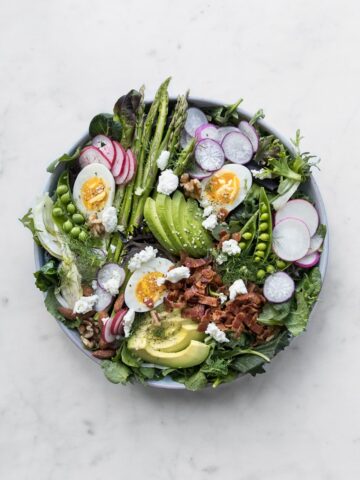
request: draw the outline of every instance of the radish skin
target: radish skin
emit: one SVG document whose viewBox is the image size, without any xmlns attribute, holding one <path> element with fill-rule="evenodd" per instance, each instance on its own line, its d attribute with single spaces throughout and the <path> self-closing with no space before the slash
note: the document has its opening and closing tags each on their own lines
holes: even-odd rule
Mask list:
<svg viewBox="0 0 360 480">
<path fill-rule="evenodd" d="M 112 166 L 115 159 L 115 148 L 111 139 L 107 137 L 104 135 L 98 135 L 94 137 L 92 141 L 92 145 L 99 149 L 102 152 Z"/>
<path fill-rule="evenodd" d="M 282 220 L 276 224 L 273 230 L 272 248 L 278 257 L 286 261 L 293 262 L 300 259 L 306 255 L 310 245 L 310 236 L 309 231 L 305 223 L 296 218 L 289 217 Z"/>
<path fill-rule="evenodd" d="M 310 243 L 310 247 L 307 253 L 307 255 L 314 253 L 320 249 L 323 243 L 324 239 L 324 238 L 317 234 L 316 234 L 312 237 L 311 238 Z"/>
<path fill-rule="evenodd" d="M 294 264 L 302 268 L 311 268 L 318 264 L 320 259 L 320 255 L 319 252 L 315 252 L 305 256 L 299 260 L 295 261 Z"/>
<path fill-rule="evenodd" d="M 187 110 L 187 115 L 184 127 L 186 131 L 191 137 L 195 136 L 195 133 L 198 127 L 208 122 L 206 115 L 199 109 L 197 108 L 192 107 Z"/>
<path fill-rule="evenodd" d="M 249 122 L 245 121 L 241 121 L 239 124 L 239 129 L 249 140 L 255 153 L 258 149 L 259 143 L 259 136 L 257 131 Z"/>
<path fill-rule="evenodd" d="M 276 224 L 288 217 L 296 218 L 300 220 L 305 223 L 308 228 L 311 237 L 316 233 L 319 223 L 319 217 L 317 212 L 315 208 L 311 203 L 306 200 L 300 199 L 295 199 L 287 202 L 282 208 L 277 211 L 275 218 L 275 222 Z"/>
<path fill-rule="evenodd" d="M 119 143 L 114 141 L 115 157 L 111 171 L 114 177 L 116 177 L 120 174 L 121 170 L 125 157 L 125 153 L 122 147 Z"/>
</svg>

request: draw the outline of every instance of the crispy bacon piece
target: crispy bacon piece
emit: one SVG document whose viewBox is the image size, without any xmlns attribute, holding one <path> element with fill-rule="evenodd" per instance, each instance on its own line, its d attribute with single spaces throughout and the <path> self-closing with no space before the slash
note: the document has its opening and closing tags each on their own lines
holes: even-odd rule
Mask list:
<svg viewBox="0 0 360 480">
<path fill-rule="evenodd" d="M 184 308 L 182 311 L 182 315 L 185 317 L 190 318 L 197 321 L 200 321 L 204 314 L 205 310 L 205 306 L 201 304 L 198 304 L 191 307 Z"/>
</svg>

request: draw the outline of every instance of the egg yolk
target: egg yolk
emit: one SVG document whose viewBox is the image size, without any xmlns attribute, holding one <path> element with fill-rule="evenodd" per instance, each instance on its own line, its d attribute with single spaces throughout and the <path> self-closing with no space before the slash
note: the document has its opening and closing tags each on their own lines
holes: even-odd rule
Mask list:
<svg viewBox="0 0 360 480">
<path fill-rule="evenodd" d="M 108 188 L 103 179 L 95 176 L 90 178 L 84 182 L 81 188 L 81 198 L 84 205 L 87 210 L 92 210 L 99 211 L 103 209 L 107 201 L 108 197 Z"/>
<path fill-rule="evenodd" d="M 210 200 L 216 203 L 221 204 L 232 204 L 235 200 L 239 193 L 240 189 L 240 183 L 239 179 L 235 173 L 230 171 L 225 171 L 218 174 L 214 174 L 208 183 L 206 187 L 206 194 Z"/>
<path fill-rule="evenodd" d="M 137 284 L 135 293 L 138 300 L 149 307 L 152 308 L 155 303 L 160 299 L 163 293 L 166 289 L 164 285 L 157 285 L 157 279 L 165 276 L 159 272 L 151 272 L 143 275 L 139 282 Z"/>
</svg>

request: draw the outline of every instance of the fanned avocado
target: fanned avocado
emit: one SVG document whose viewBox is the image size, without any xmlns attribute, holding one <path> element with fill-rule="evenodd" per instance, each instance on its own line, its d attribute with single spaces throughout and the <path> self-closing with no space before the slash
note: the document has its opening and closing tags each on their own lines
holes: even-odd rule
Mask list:
<svg viewBox="0 0 360 480">
<path fill-rule="evenodd" d="M 144 210 L 144 217 L 151 231 L 156 238 L 162 246 L 171 252 L 176 254 L 176 252 L 163 228 L 160 220 L 157 213 L 156 208 L 155 202 L 152 198 L 148 198 L 145 203 Z"/>
<path fill-rule="evenodd" d="M 182 245 L 180 240 L 176 233 L 171 210 L 171 198 L 167 195 L 161 194 L 157 194 L 155 200 L 156 210 L 161 223 L 163 228 L 171 243 L 175 251 L 179 254 L 182 248 Z"/>
<path fill-rule="evenodd" d="M 182 193 L 177 190 L 174 194 L 172 198 L 171 207 L 171 212 L 174 224 L 176 227 L 176 232 L 181 242 L 183 250 L 191 254 L 196 254 L 191 247 L 191 240 L 189 236 L 186 232 L 186 223 L 185 218 L 187 215 L 187 206 L 186 201 Z"/>
<path fill-rule="evenodd" d="M 202 256 L 206 255 L 208 250 L 212 247 L 212 241 L 211 237 L 202 225 L 203 218 L 202 217 L 202 212 L 197 203 L 194 199 L 191 198 L 187 200 L 188 223 L 188 227 L 192 240 L 193 247 L 197 250 L 197 256 Z"/>
</svg>

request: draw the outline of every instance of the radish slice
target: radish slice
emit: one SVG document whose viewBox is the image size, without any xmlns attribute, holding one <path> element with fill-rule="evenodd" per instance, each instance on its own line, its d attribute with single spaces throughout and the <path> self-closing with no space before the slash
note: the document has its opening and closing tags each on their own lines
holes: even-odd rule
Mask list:
<svg viewBox="0 0 360 480">
<path fill-rule="evenodd" d="M 211 139 L 206 139 L 200 141 L 197 145 L 195 151 L 195 159 L 198 165 L 204 170 L 213 172 L 219 169 L 223 166 L 225 160 L 224 151 L 219 143 Z"/>
<path fill-rule="evenodd" d="M 110 138 L 109 138 L 104 135 L 98 135 L 94 137 L 92 141 L 92 145 L 99 149 L 105 156 L 111 164 L 112 165 L 115 159 L 115 149 L 113 143 Z"/>
<path fill-rule="evenodd" d="M 228 126 L 226 127 L 220 127 L 218 130 L 218 141 L 221 143 L 224 138 L 228 133 L 232 132 L 236 132 L 241 133 L 239 129 L 237 127 L 233 126 Z"/>
<path fill-rule="evenodd" d="M 99 286 L 95 289 L 95 290 L 94 294 L 98 296 L 98 299 L 95 305 L 95 309 L 97 312 L 105 310 L 107 310 L 111 304 L 113 300 L 113 296 Z"/>
<path fill-rule="evenodd" d="M 197 108 L 189 108 L 187 111 L 187 115 L 184 128 L 189 135 L 193 137 L 198 127 L 208 122 L 206 116 L 202 111 Z"/>
<path fill-rule="evenodd" d="M 125 280 L 125 273 L 124 269 L 115 263 L 109 263 L 101 267 L 97 275 L 97 281 L 99 285 L 102 289 L 106 290 L 106 282 L 107 282 L 115 277 L 117 280 L 119 277 L 119 288 Z"/>
<path fill-rule="evenodd" d="M 201 180 L 209 177 L 214 173 L 201 169 L 197 164 L 193 164 L 191 168 L 189 169 L 187 173 L 191 176 L 189 177 L 195 178 Z"/>
<path fill-rule="evenodd" d="M 101 331 L 101 336 L 103 340 L 107 343 L 113 343 L 116 338 L 116 336 L 115 335 L 111 333 L 112 319 L 110 318 L 109 317 L 103 325 Z"/>
<path fill-rule="evenodd" d="M 128 155 L 125 155 L 125 157 L 120 174 L 115 179 L 115 183 L 118 185 L 120 185 L 124 183 L 128 175 L 130 167 L 130 163 Z"/>
<path fill-rule="evenodd" d="M 318 264 L 319 260 L 320 260 L 320 256 L 319 252 L 315 252 L 310 254 L 309 254 L 298 260 L 294 262 L 295 264 L 296 265 L 302 268 L 311 268 Z"/>
<path fill-rule="evenodd" d="M 253 149 L 251 144 L 248 138 L 243 134 L 239 132 L 229 132 L 224 138 L 221 144 L 223 148 L 226 158 L 230 161 L 234 163 L 241 164 L 245 164 L 249 162 L 252 158 L 253 154 Z"/>
<path fill-rule="evenodd" d="M 123 335 L 124 331 L 124 327 L 123 320 L 124 317 L 127 312 L 127 309 L 121 309 L 123 310 L 118 311 L 111 320 L 111 325 L 110 330 L 111 334 L 117 336 L 119 335 Z"/>
<path fill-rule="evenodd" d="M 283 260 L 291 262 L 298 260 L 305 256 L 310 246 L 310 236 L 309 231 L 305 223 L 296 218 L 286 218 L 277 223 L 273 231 L 272 247 L 276 254 Z"/>
<path fill-rule="evenodd" d="M 307 255 L 314 253 L 320 249 L 323 243 L 324 239 L 323 237 L 317 234 L 315 234 L 310 240 L 310 247 L 307 253 Z"/>
<path fill-rule="evenodd" d="M 288 217 L 296 218 L 300 220 L 305 223 L 308 228 L 311 237 L 316 233 L 319 223 L 319 217 L 317 212 L 313 205 L 309 202 L 305 200 L 301 199 L 296 199 L 290 201 L 286 203 L 284 207 L 277 211 L 275 218 L 275 223 L 277 223 Z"/>
<path fill-rule="evenodd" d="M 124 183 L 128 183 L 133 177 L 136 171 L 137 163 L 136 158 L 132 151 L 129 148 L 126 153 L 126 155 L 128 158 L 129 165 L 129 169 L 128 174 L 124 182 Z"/>
<path fill-rule="evenodd" d="M 272 303 L 282 303 L 288 300 L 293 296 L 295 289 L 295 285 L 294 281 L 287 273 L 283 272 L 277 272 L 267 277 L 264 283 L 263 292 L 264 295 L 267 300 Z"/>
<path fill-rule="evenodd" d="M 109 161 L 101 151 L 97 148 L 93 146 L 86 146 L 82 151 L 79 158 L 79 162 L 82 169 L 83 168 L 88 165 L 94 163 L 99 163 L 105 165 L 110 171 L 111 167 L 111 163 Z"/>
<path fill-rule="evenodd" d="M 118 142 L 114 141 L 113 144 L 114 144 L 115 154 L 115 158 L 112 166 L 111 171 L 114 177 L 115 177 L 119 176 L 125 157 L 125 152 L 123 148 Z"/>
<path fill-rule="evenodd" d="M 246 121 L 241 121 L 239 124 L 239 129 L 249 140 L 252 146 L 254 152 L 256 152 L 258 148 L 259 144 L 259 138 L 257 130 L 248 122 Z"/>
<path fill-rule="evenodd" d="M 200 141 L 209 138 L 218 141 L 218 130 L 216 126 L 211 124 L 204 124 L 202 125 L 196 129 L 195 134 L 197 141 Z"/>
<path fill-rule="evenodd" d="M 192 137 L 183 129 L 181 133 L 180 140 L 180 145 L 182 149 L 186 148 L 186 147 L 190 142 L 192 139 Z"/>
</svg>

